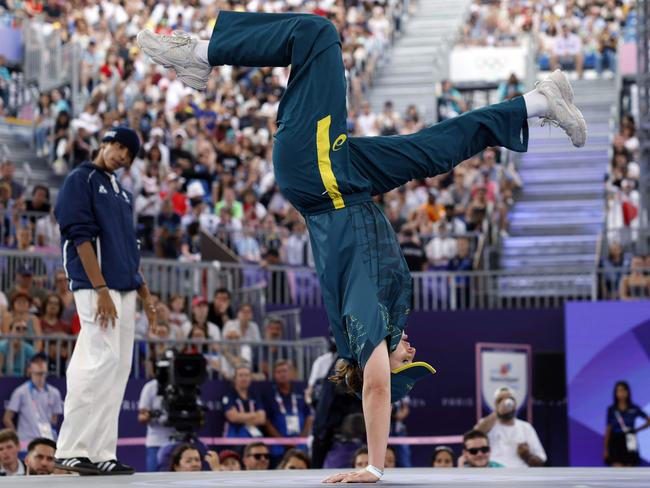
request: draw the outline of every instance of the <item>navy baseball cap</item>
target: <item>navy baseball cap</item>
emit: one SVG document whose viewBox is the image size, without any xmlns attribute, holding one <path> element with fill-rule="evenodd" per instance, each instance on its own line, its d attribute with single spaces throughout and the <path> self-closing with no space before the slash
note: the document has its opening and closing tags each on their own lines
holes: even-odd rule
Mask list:
<svg viewBox="0 0 650 488">
<path fill-rule="evenodd" d="M 125 126 L 117 126 L 105 132 L 101 142 L 118 142 L 128 148 L 133 160 L 137 155 L 140 148 L 140 140 L 136 132 L 132 129 Z"/>
<path fill-rule="evenodd" d="M 416 382 L 422 379 L 431 376 L 437 372 L 432 366 L 425 362 L 414 362 L 395 369 L 391 371 L 391 404 L 405 397 L 411 390 Z"/>
</svg>

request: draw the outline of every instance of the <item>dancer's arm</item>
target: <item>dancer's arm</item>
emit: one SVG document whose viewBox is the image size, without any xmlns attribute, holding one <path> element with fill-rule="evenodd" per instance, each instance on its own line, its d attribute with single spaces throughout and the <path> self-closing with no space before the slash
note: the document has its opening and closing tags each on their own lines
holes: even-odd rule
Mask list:
<svg viewBox="0 0 650 488">
<path fill-rule="evenodd" d="M 366 426 L 369 455 L 369 464 L 383 470 L 390 427 L 391 406 L 390 401 L 390 368 L 388 352 L 386 341 L 382 341 L 374 350 L 364 368 L 363 407 Z"/>
<path fill-rule="evenodd" d="M 369 464 L 383 471 L 390 426 L 391 405 L 390 400 L 390 367 L 387 343 L 383 340 L 375 349 L 364 367 L 363 392 L 363 410 L 367 434 L 368 456 Z M 339 474 L 327 478 L 324 482 L 329 483 L 360 483 L 377 482 L 379 478 L 365 469 L 356 472 Z"/>
</svg>

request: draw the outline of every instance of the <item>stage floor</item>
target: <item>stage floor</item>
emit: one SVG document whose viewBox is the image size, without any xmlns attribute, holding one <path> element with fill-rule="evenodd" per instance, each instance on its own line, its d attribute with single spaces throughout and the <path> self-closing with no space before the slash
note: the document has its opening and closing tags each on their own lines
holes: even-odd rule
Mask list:
<svg viewBox="0 0 650 488">
<path fill-rule="evenodd" d="M 569 488 L 650 488 L 650 468 L 623 469 L 603 468 L 548 468 L 526 469 L 430 469 L 389 469 L 379 486 L 386 487 L 428 487 L 473 488 L 487 486 L 520 488 L 537 487 Z M 174 473 L 144 473 L 131 476 L 80 477 L 74 476 L 38 476 L 15 478 L 4 478 L 0 485 L 24 488 L 40 487 L 57 488 L 80 486 L 89 486 L 95 488 L 108 488 L 147 487 L 156 488 L 205 487 L 225 487 L 258 488 L 262 486 L 301 486 L 322 487 L 321 480 L 335 471 L 312 470 L 304 471 L 228 472 Z"/>
</svg>

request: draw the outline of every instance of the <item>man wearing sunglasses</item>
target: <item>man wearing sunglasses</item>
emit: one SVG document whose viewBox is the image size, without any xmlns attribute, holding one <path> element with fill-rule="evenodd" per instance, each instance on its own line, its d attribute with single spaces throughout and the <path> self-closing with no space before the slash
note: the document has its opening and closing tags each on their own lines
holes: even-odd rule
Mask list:
<svg viewBox="0 0 650 488">
<path fill-rule="evenodd" d="M 249 471 L 254 470 L 268 470 L 270 463 L 270 452 L 268 446 L 262 442 L 253 442 L 245 446 L 244 453 L 243 462 L 245 469 Z"/>
<path fill-rule="evenodd" d="M 480 431 L 476 430 L 472 430 L 464 434 L 463 441 L 463 458 L 462 467 L 473 467 L 480 468 L 487 467 L 491 468 L 504 466 L 501 464 L 490 460 L 490 450 L 489 441 L 487 435 Z"/>
</svg>

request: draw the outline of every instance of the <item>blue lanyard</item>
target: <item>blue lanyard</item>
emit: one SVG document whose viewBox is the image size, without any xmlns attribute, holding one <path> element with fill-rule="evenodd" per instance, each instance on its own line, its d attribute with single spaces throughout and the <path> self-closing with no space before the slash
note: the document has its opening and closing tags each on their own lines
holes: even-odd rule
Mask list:
<svg viewBox="0 0 650 488">
<path fill-rule="evenodd" d="M 34 396 L 34 390 L 38 391 L 37 389 L 31 380 L 29 380 L 28 387 L 32 405 L 39 419 L 44 422 L 51 423 L 51 421 L 43 411 L 40 405 L 36 400 Z M 43 389 L 46 394 L 49 393 L 48 389 L 46 384 Z M 48 395 L 48 405 L 51 403 Z"/>
<path fill-rule="evenodd" d="M 275 399 L 278 404 L 278 407 L 282 415 L 286 417 L 287 413 L 284 402 L 278 391 L 276 389 Z M 293 392 L 291 395 L 292 410 L 291 415 L 298 415 L 297 397 Z"/>
</svg>

